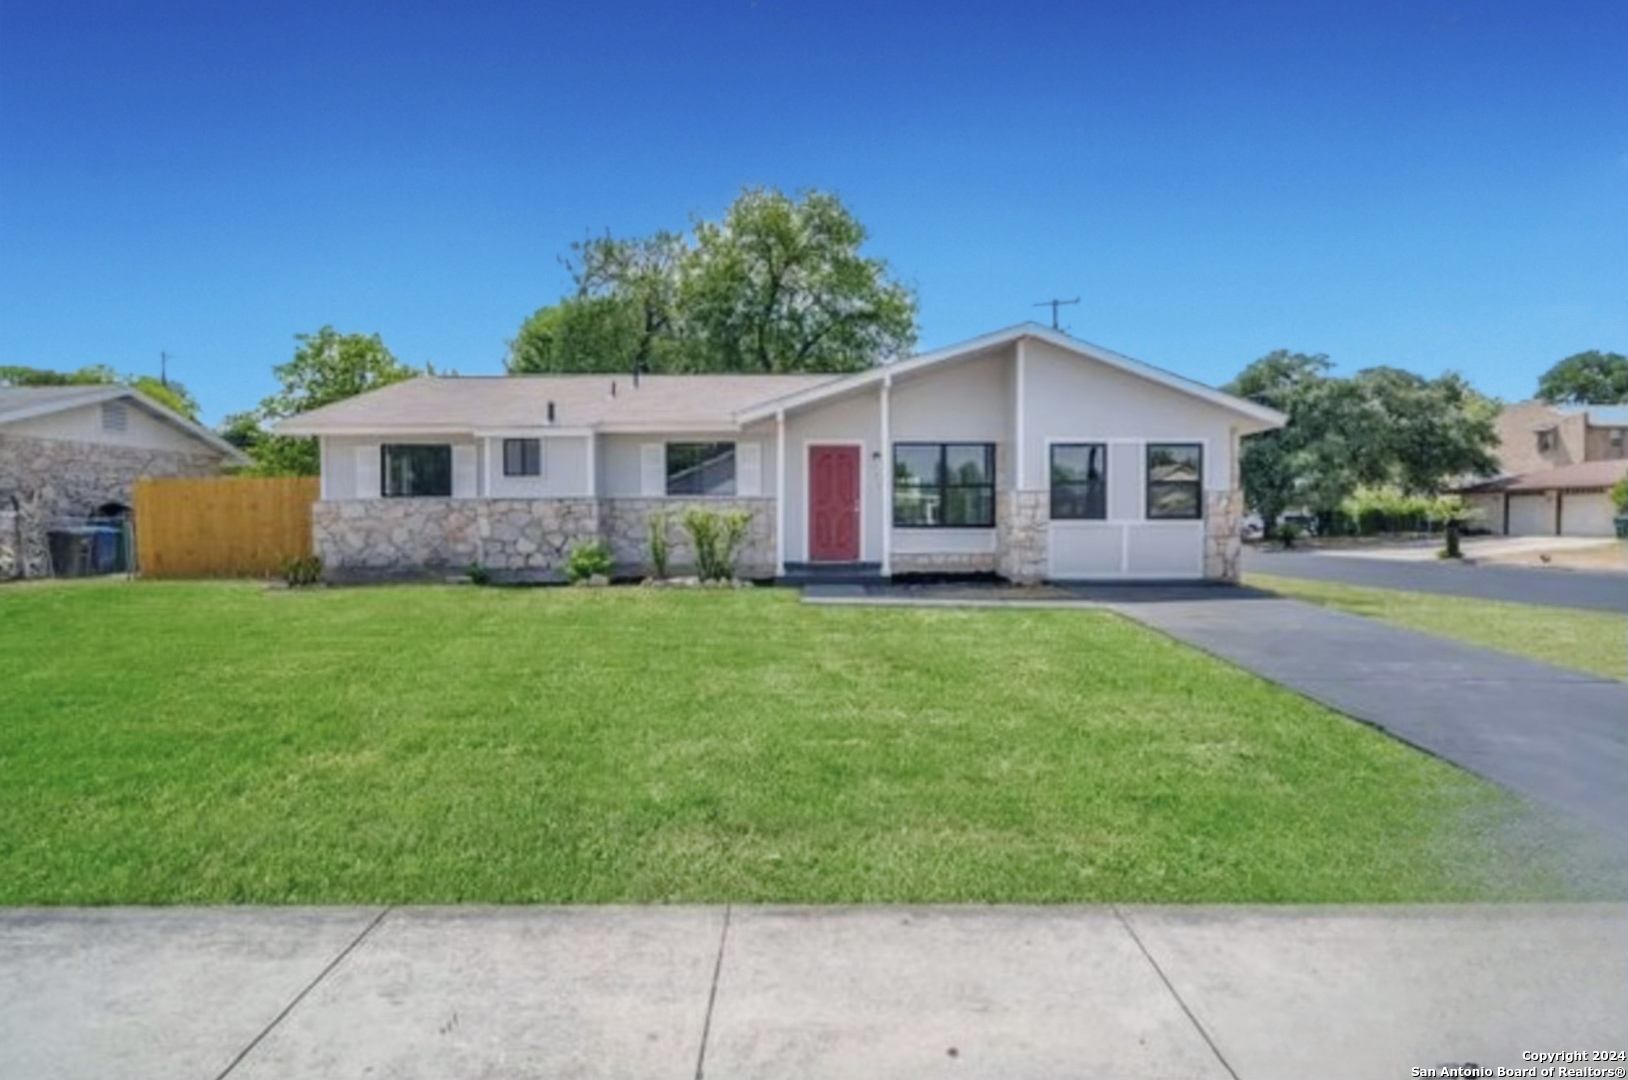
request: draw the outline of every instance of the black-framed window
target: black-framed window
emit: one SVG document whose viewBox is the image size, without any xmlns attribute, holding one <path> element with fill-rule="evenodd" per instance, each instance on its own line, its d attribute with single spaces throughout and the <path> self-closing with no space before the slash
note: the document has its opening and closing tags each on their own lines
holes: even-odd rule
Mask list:
<svg viewBox="0 0 1628 1080">
<path fill-rule="evenodd" d="M 1052 520 L 1104 520 L 1107 516 L 1107 445 L 1100 443 L 1077 443 L 1073 444 L 1052 444 L 1050 454 L 1050 516 Z"/>
<path fill-rule="evenodd" d="M 382 495 L 386 497 L 450 497 L 452 493 L 452 449 L 450 445 L 410 444 L 386 444 L 381 447 Z"/>
<path fill-rule="evenodd" d="M 995 449 L 992 443 L 895 443 L 894 448 L 893 524 L 898 527 L 921 528 L 941 527 L 986 528 L 995 526 Z"/>
<path fill-rule="evenodd" d="M 538 438 L 505 438 L 503 442 L 503 475 L 507 477 L 536 477 L 541 475 L 541 444 Z"/>
<path fill-rule="evenodd" d="M 666 443 L 666 493 L 671 496 L 733 496 L 736 492 L 736 455 L 734 442 L 712 443 Z"/>
<path fill-rule="evenodd" d="M 1146 515 L 1148 519 L 1189 520 L 1202 518 L 1203 451 L 1200 443 L 1149 443 L 1147 447 L 1147 502 Z"/>
</svg>

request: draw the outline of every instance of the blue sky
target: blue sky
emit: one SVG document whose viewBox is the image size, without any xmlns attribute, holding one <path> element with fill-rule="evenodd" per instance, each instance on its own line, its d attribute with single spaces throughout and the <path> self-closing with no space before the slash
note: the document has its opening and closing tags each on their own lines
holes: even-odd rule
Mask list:
<svg viewBox="0 0 1628 1080">
<path fill-rule="evenodd" d="M 1035 300 L 1081 297 L 1062 320 L 1078 336 L 1215 384 L 1274 347 L 1328 353 L 1344 372 L 1385 363 L 1429 373 L 1458 368 L 1489 394 L 1524 398 L 1547 365 L 1584 348 L 1628 351 L 1628 3 L 1586 2 L 900 4 L 762 0 L 687 3 L 87 4 L 0 0 L 0 364 L 154 371 L 163 349 L 212 422 L 269 394 L 299 331 L 377 331 L 404 362 L 494 373 L 520 320 L 568 287 L 558 256 L 589 231 L 636 235 L 719 213 L 743 185 L 834 189 L 872 232 L 867 249 L 919 290 L 922 347 L 934 347 L 1035 317 Z"/>
</svg>

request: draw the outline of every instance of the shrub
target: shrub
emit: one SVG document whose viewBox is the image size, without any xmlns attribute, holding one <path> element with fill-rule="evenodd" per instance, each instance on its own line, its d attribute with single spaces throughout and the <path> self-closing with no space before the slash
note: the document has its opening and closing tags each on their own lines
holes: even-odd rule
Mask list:
<svg viewBox="0 0 1628 1080">
<path fill-rule="evenodd" d="M 613 560 L 609 548 L 602 540 L 579 542 L 571 548 L 565 570 L 568 580 L 574 583 L 584 582 L 596 576 L 608 578 L 613 568 Z"/>
<path fill-rule="evenodd" d="M 747 534 L 752 518 L 751 512 L 738 510 L 721 513 L 701 508 L 692 507 L 684 512 L 682 523 L 690 538 L 695 555 L 697 575 L 704 581 L 725 581 L 735 577 L 735 564 L 739 549 Z"/>
<path fill-rule="evenodd" d="M 654 577 L 659 580 L 668 578 L 670 547 L 669 529 L 671 515 L 665 511 L 659 511 L 651 514 L 647 520 L 647 533 L 650 558 Z"/>
<path fill-rule="evenodd" d="M 1610 490 L 1610 496 L 1618 514 L 1628 514 L 1628 476 L 1618 480 Z"/>
<path fill-rule="evenodd" d="M 292 588 L 312 586 L 321 583 L 324 566 L 322 559 L 314 555 L 290 557 L 283 561 L 280 568 L 281 576 L 288 586 Z"/>
<path fill-rule="evenodd" d="M 472 584 L 479 586 L 485 586 L 491 584 L 491 574 L 490 569 L 478 562 L 473 562 L 468 567 L 466 571 L 468 577 Z"/>
</svg>

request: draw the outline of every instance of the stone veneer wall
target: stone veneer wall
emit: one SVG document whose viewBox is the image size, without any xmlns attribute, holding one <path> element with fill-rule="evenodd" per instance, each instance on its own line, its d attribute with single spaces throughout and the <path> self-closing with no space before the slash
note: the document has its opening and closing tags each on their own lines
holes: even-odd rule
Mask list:
<svg viewBox="0 0 1628 1080">
<path fill-rule="evenodd" d="M 739 510 L 752 514 L 746 539 L 737 555 L 737 575 L 743 578 L 767 578 L 776 575 L 775 537 L 776 519 L 775 499 L 736 497 L 688 501 L 671 498 L 609 498 L 601 500 L 601 533 L 610 548 L 619 573 L 642 575 L 650 571 L 648 535 L 648 522 L 651 515 L 660 512 L 669 513 L 669 574 L 694 572 L 694 555 L 688 534 L 680 521 L 684 512 L 690 505 L 721 513 Z"/>
<path fill-rule="evenodd" d="M 313 547 L 328 571 L 337 575 L 392 576 L 431 571 L 463 570 L 475 563 L 496 571 L 555 571 L 563 565 L 575 543 L 599 537 L 599 500 L 586 498 L 517 499 L 381 498 L 363 500 L 317 501 L 312 508 Z"/>
<path fill-rule="evenodd" d="M 44 439 L 0 434 L 0 578 L 46 576 L 50 572 L 45 533 L 56 520 L 80 520 L 107 502 L 131 503 L 134 482 L 141 477 L 207 477 L 220 473 L 222 457 L 208 452 L 191 453 L 114 446 L 86 441 Z"/>
<path fill-rule="evenodd" d="M 1204 577 L 1210 579 L 1237 583 L 1240 577 L 1240 562 L 1242 546 L 1242 524 L 1244 516 L 1244 499 L 1241 491 L 1234 490 L 1229 492 L 1206 492 L 1204 531 Z"/>
<path fill-rule="evenodd" d="M 1045 579 L 1049 568 L 1048 532 L 1049 516 L 1049 491 L 1003 491 L 997 495 L 997 572 L 1012 582 L 1023 584 L 1037 583 Z"/>
<path fill-rule="evenodd" d="M 891 570 L 893 574 L 984 574 L 997 572 L 999 557 L 996 552 L 930 553 L 906 553 L 894 552 L 891 557 Z"/>
<path fill-rule="evenodd" d="M 461 571 L 475 563 L 497 572 L 551 575 L 561 572 L 575 544 L 602 539 L 609 545 L 619 573 L 641 574 L 649 571 L 647 520 L 658 509 L 672 513 L 670 573 L 681 573 L 692 568 L 693 555 L 678 517 L 689 504 L 719 511 L 746 509 L 754 516 L 736 567 L 742 577 L 772 576 L 775 570 L 773 499 L 711 499 L 693 504 L 671 499 L 599 499 L 585 497 L 537 499 L 387 499 L 320 501 L 312 505 L 313 549 L 335 576 L 387 577 L 426 572 Z"/>
</svg>

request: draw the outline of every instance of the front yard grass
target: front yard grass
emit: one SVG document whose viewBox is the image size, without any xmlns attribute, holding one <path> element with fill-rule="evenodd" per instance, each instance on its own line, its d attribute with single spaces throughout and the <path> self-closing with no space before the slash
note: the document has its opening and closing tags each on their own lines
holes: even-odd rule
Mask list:
<svg viewBox="0 0 1628 1080">
<path fill-rule="evenodd" d="M 1553 886 L 1501 858 L 1481 827 L 1509 812 L 1513 801 L 1483 783 L 1281 689 L 1104 612 L 816 608 L 783 591 L 527 590 L 427 587 L 271 592 L 255 585 L 117 582 L 0 588 L 0 901 L 7 904 L 453 902 L 755 902 L 1393 901 L 1542 896 Z"/>
<path fill-rule="evenodd" d="M 1628 673 L 1628 617 L 1608 612 L 1548 607 L 1398 590 L 1379 589 L 1250 573 L 1245 584 L 1328 607 L 1552 664 L 1622 680 Z"/>
</svg>

